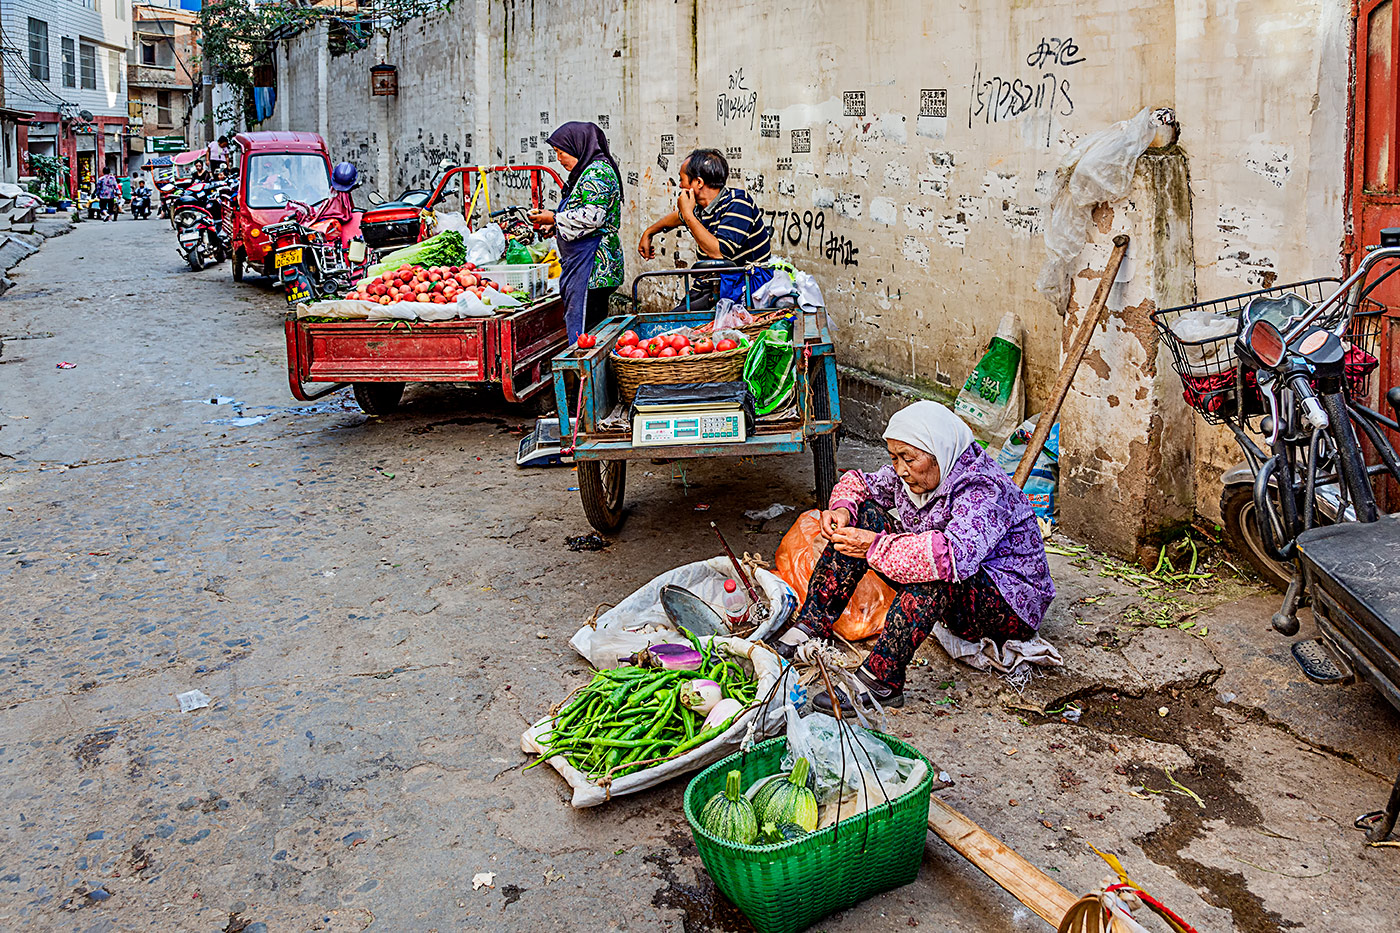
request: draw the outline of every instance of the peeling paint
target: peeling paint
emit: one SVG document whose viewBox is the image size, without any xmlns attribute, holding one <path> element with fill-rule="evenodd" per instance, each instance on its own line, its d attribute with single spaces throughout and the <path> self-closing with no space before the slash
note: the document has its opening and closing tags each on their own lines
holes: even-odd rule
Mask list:
<svg viewBox="0 0 1400 933">
<path fill-rule="evenodd" d="M 870 217 L 872 221 L 887 225 L 894 225 L 898 217 L 898 210 L 893 200 L 889 198 L 880 197 L 870 200 Z"/>
<path fill-rule="evenodd" d="M 982 183 L 982 192 L 984 196 L 993 199 L 1010 199 L 1015 197 L 1018 179 L 1016 174 L 989 170 L 985 173 Z"/>
<path fill-rule="evenodd" d="M 881 134 L 884 138 L 900 145 L 905 145 L 908 141 L 907 117 L 903 113 L 892 112 L 881 115 L 879 119 L 879 125 Z"/>
<path fill-rule="evenodd" d="M 815 188 L 812 193 L 813 206 L 819 208 L 833 208 L 836 203 L 836 195 L 832 189 L 824 188 Z"/>
<path fill-rule="evenodd" d="M 910 169 L 902 163 L 893 161 L 886 163 L 883 174 L 885 186 L 906 187 L 910 184 Z"/>
<path fill-rule="evenodd" d="M 1281 189 L 1290 172 L 1290 154 L 1286 149 L 1266 148 L 1246 157 L 1244 164 L 1251 171 L 1263 177 L 1276 187 Z"/>
<path fill-rule="evenodd" d="M 946 244 L 950 247 L 958 249 L 966 248 L 966 238 L 969 226 L 962 214 L 957 215 L 945 215 L 938 221 L 937 229 Z"/>
<path fill-rule="evenodd" d="M 933 208 L 923 208 L 913 204 L 909 204 L 904 206 L 903 217 L 905 225 L 915 231 L 927 233 L 933 232 L 938 222 L 938 216 Z"/>
</svg>

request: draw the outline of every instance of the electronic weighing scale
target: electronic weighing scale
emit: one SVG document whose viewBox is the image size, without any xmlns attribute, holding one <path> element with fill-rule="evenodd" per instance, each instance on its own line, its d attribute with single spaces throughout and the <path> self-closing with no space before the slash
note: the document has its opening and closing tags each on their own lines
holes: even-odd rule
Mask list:
<svg viewBox="0 0 1400 933">
<path fill-rule="evenodd" d="M 521 467 L 543 467 L 565 465 L 573 462 L 573 457 L 561 455 L 562 444 L 558 417 L 554 418 L 539 418 L 533 431 L 522 438 L 518 450 L 517 465 Z"/>
<path fill-rule="evenodd" d="M 746 442 L 752 423 L 752 401 L 744 382 L 684 385 L 644 385 L 639 387 L 632 408 L 632 443 L 634 447 L 698 445 Z"/>
</svg>

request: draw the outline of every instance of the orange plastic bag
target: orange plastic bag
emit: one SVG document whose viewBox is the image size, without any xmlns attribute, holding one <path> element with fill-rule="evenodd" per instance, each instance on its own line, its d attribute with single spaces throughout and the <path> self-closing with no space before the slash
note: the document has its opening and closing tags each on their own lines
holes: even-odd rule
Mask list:
<svg viewBox="0 0 1400 933">
<path fill-rule="evenodd" d="M 820 511 L 812 510 L 802 514 L 781 541 L 775 557 L 776 573 L 796 591 L 799 602 L 804 601 L 813 568 L 828 542 L 820 536 Z M 875 637 L 884 630 L 887 611 L 894 599 L 894 592 L 875 572 L 868 572 L 858 585 L 846 609 L 836 622 L 835 631 L 844 638 L 853 641 Z"/>
</svg>

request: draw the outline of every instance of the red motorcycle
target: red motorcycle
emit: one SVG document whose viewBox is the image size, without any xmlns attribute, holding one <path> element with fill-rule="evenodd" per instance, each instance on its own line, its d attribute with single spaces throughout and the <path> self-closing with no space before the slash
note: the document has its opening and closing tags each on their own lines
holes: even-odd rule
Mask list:
<svg viewBox="0 0 1400 933">
<path fill-rule="evenodd" d="M 353 232 L 359 211 L 348 224 L 337 217 L 325 216 L 334 199 L 329 199 L 315 208 L 302 202 L 290 201 L 291 213 L 281 221 L 263 227 L 264 234 L 273 244 L 273 272 L 283 285 L 288 305 L 343 296 L 363 277 L 373 259 L 364 239 L 356 233 L 346 234 L 348 226 Z"/>
</svg>

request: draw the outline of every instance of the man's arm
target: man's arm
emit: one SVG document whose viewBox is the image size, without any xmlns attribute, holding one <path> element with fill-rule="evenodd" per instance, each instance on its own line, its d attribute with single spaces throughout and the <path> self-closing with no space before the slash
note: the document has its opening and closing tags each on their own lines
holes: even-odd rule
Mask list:
<svg viewBox="0 0 1400 933">
<path fill-rule="evenodd" d="M 672 211 L 648 227 L 644 232 L 639 242 L 638 250 L 640 255 L 645 259 L 650 259 L 654 257 L 654 251 L 651 241 L 656 234 L 682 226 L 682 221 L 678 212 Z"/>
<path fill-rule="evenodd" d="M 725 258 L 719 241 L 695 216 L 692 210 L 688 210 L 682 215 L 682 219 L 695 240 L 699 251 L 709 258 L 721 259 Z"/>
</svg>

